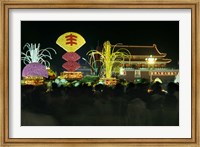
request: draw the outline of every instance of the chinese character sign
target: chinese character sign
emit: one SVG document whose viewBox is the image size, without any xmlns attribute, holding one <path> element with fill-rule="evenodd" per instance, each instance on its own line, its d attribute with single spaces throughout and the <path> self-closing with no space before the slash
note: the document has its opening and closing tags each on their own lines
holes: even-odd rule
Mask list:
<svg viewBox="0 0 200 147">
<path fill-rule="evenodd" d="M 58 45 L 68 52 L 74 52 L 76 51 L 86 43 L 84 38 L 79 34 L 74 32 L 69 32 L 65 33 L 58 38 L 56 42 Z"/>
</svg>

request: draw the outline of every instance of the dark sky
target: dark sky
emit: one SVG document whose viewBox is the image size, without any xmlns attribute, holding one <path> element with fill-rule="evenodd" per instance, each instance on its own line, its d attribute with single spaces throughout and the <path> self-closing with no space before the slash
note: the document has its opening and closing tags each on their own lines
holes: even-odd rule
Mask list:
<svg viewBox="0 0 200 147">
<path fill-rule="evenodd" d="M 109 40 L 111 44 L 122 43 L 125 45 L 143 45 L 147 46 L 151 45 L 156 44 L 160 52 L 167 53 L 166 59 L 167 57 L 173 60 L 167 67 L 178 67 L 177 63 L 179 59 L 179 21 L 21 21 L 21 49 L 27 43 L 40 43 L 42 48 L 52 47 L 57 51 L 57 55 L 52 54 L 53 60 L 49 60 L 51 64 L 52 69 L 59 72 L 63 71 L 62 65 L 65 61 L 62 59 L 62 55 L 67 51 L 64 50 L 56 44 L 56 41 L 59 36 L 67 32 L 76 32 L 83 36 L 87 43 L 76 52 L 80 55 L 86 58 L 86 54 L 90 49 L 95 49 L 98 43 L 102 46 L 104 41 Z M 85 62 L 81 59 L 80 62 L 82 64 Z"/>
</svg>

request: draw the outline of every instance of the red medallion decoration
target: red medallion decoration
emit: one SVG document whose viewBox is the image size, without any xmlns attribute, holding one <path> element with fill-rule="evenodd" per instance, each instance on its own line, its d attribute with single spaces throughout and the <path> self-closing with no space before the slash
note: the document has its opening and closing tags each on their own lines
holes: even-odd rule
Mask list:
<svg viewBox="0 0 200 147">
<path fill-rule="evenodd" d="M 69 61 L 65 63 L 61 66 L 68 71 L 74 71 L 80 68 L 80 64 L 75 61 Z"/>
<path fill-rule="evenodd" d="M 80 59 L 80 57 L 77 53 L 73 52 L 69 52 L 65 53 L 62 57 L 64 60 L 69 61 L 76 61 Z"/>
</svg>

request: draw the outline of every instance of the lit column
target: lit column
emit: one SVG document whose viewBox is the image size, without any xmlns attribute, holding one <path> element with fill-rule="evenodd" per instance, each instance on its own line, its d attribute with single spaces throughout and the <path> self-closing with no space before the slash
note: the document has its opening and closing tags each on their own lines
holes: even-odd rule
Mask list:
<svg viewBox="0 0 200 147">
<path fill-rule="evenodd" d="M 150 57 L 146 58 L 145 59 L 145 60 L 148 65 L 150 78 L 150 82 L 152 82 L 152 76 L 151 69 L 153 69 L 149 67 L 154 67 L 154 65 L 157 60 L 157 58 L 154 58 L 151 54 Z"/>
</svg>

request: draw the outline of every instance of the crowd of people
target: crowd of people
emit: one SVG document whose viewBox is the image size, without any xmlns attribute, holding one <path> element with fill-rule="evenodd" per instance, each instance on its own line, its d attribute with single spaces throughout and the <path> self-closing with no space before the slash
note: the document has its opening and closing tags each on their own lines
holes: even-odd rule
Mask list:
<svg viewBox="0 0 200 147">
<path fill-rule="evenodd" d="M 22 95 L 21 104 L 21 125 L 24 126 L 179 126 L 179 85 L 172 82 L 168 83 L 165 91 L 164 91 L 161 83 L 157 82 L 153 84 L 146 84 L 138 83 L 140 84 L 129 83 L 125 86 L 119 83 L 114 86 L 107 86 L 100 84 L 93 86 L 89 86 L 85 84 L 81 84 L 77 87 L 73 86 L 60 87 L 55 83 L 52 84 L 52 90 L 47 92 L 47 88 L 45 85 L 39 86 L 23 85 L 21 91 Z"/>
</svg>

